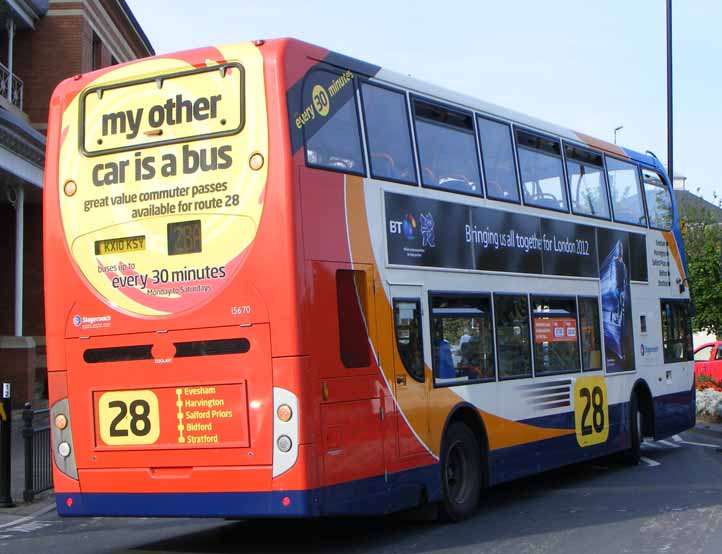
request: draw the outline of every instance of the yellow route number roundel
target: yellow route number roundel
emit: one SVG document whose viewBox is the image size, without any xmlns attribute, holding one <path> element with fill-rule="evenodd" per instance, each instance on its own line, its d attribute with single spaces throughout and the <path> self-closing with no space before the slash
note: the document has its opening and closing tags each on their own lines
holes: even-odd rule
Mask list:
<svg viewBox="0 0 722 554">
<path fill-rule="evenodd" d="M 608 403 L 606 384 L 603 376 L 581 378 L 576 380 L 574 390 L 575 429 L 577 441 L 580 447 L 585 447 L 606 442 L 609 434 L 609 426 Z"/>
<path fill-rule="evenodd" d="M 98 402 L 98 411 L 101 440 L 108 445 L 146 445 L 155 443 L 159 439 L 160 431 L 159 402 L 155 392 L 148 390 L 136 390 L 132 391 L 122 391 L 106 392 L 101 395 Z"/>
</svg>

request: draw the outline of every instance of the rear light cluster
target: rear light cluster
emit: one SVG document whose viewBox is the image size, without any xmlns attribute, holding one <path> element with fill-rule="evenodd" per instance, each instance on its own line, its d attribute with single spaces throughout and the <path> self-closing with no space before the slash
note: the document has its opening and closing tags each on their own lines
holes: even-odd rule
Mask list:
<svg viewBox="0 0 722 554">
<path fill-rule="evenodd" d="M 276 477 L 289 470 L 296 462 L 298 455 L 298 401 L 296 395 L 290 391 L 279 387 L 274 387 L 273 391 L 274 401 L 274 440 L 275 448 L 273 458 L 273 477 Z"/>
<path fill-rule="evenodd" d="M 69 404 L 67 398 L 59 401 L 52 405 L 50 412 L 52 424 L 51 429 L 53 450 L 53 455 L 56 467 L 65 474 L 74 479 L 78 479 L 77 468 L 73 448 L 72 431 L 72 427 L 69 415 Z"/>
</svg>

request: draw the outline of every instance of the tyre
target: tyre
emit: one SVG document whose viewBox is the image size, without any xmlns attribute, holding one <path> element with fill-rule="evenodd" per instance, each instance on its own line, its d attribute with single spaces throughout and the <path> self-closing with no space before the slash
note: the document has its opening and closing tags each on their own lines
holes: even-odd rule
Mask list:
<svg viewBox="0 0 722 554">
<path fill-rule="evenodd" d="M 464 423 L 457 422 L 452 424 L 443 437 L 440 462 L 441 474 L 442 500 L 440 507 L 440 518 L 449 521 L 461 521 L 473 515 L 479 503 L 482 483 L 482 457 L 479 442 L 472 431 Z"/>
<path fill-rule="evenodd" d="M 643 415 L 639 407 L 639 402 L 636 393 L 632 395 L 630 402 L 630 448 L 624 453 L 623 458 L 626 463 L 633 465 L 639 464 L 641 457 L 641 445 L 643 437 L 642 433 L 643 425 Z"/>
</svg>

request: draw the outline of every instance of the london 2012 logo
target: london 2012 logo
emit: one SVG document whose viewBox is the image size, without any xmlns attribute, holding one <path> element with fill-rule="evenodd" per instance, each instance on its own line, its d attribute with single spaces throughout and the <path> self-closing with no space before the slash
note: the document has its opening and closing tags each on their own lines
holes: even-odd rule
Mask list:
<svg viewBox="0 0 722 554">
<path fill-rule="evenodd" d="M 420 213 L 421 227 L 422 242 L 422 246 L 435 247 L 434 219 L 431 213 L 423 214 L 425 213 Z"/>
</svg>

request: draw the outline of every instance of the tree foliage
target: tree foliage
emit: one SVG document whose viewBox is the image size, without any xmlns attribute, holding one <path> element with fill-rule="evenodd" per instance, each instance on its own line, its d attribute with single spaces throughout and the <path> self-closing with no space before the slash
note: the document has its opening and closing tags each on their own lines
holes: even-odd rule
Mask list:
<svg viewBox="0 0 722 554">
<path fill-rule="evenodd" d="M 681 203 L 679 207 L 682 233 L 687 260 L 690 292 L 696 311 L 693 321 L 693 329 L 705 331 L 717 335 L 722 335 L 722 276 L 721 272 L 722 238 L 722 227 L 715 209 L 722 203 L 715 195 L 713 204 L 698 202 Z"/>
</svg>

